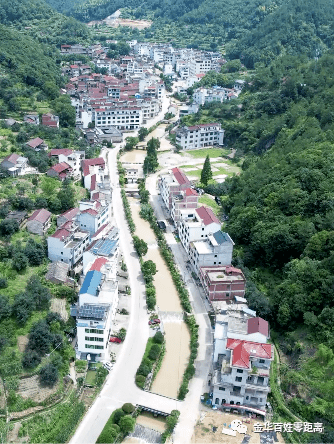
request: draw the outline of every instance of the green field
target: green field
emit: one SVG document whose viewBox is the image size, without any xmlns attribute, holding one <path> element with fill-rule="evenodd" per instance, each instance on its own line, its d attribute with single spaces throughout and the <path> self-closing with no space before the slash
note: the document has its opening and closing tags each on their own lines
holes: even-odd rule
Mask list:
<svg viewBox="0 0 334 444">
<path fill-rule="evenodd" d="M 195 158 L 205 158 L 208 154 L 210 158 L 214 158 L 226 156 L 226 155 L 230 154 L 230 150 L 226 149 L 218 148 L 203 148 L 205 149 L 192 150 L 184 151 L 179 154 L 183 155 L 188 154 Z"/>
<path fill-rule="evenodd" d="M 203 205 L 207 207 L 211 208 L 215 215 L 218 216 L 219 213 L 221 208 L 215 201 L 215 200 L 211 198 L 206 195 L 199 197 L 198 203 Z"/>
</svg>

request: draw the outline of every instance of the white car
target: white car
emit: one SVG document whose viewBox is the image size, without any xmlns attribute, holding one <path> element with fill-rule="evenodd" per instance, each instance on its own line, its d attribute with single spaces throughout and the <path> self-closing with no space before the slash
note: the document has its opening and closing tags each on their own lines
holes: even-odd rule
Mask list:
<svg viewBox="0 0 334 444">
<path fill-rule="evenodd" d="M 111 371 L 113 369 L 113 365 L 109 362 L 107 362 L 102 365 L 109 371 Z"/>
</svg>

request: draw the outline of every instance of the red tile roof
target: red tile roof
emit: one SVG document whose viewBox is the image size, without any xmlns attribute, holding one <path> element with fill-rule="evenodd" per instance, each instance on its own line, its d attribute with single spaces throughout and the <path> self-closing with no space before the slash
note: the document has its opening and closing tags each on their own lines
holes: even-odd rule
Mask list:
<svg viewBox="0 0 334 444">
<path fill-rule="evenodd" d="M 101 269 L 108 261 L 107 259 L 103 258 L 97 258 L 92 265 L 90 269 L 91 270 L 97 271 L 101 271 Z"/>
<path fill-rule="evenodd" d="M 37 210 L 29 217 L 28 222 L 31 221 L 37 221 L 41 223 L 45 223 L 51 216 L 51 212 L 45 209 L 40 209 L 38 210 Z"/>
<path fill-rule="evenodd" d="M 67 156 L 73 153 L 73 150 L 65 148 L 63 149 L 54 149 L 50 150 L 49 155 L 50 156 L 58 156 L 62 154 Z"/>
<path fill-rule="evenodd" d="M 269 338 L 269 326 L 268 322 L 263 319 L 259 317 L 254 317 L 256 318 L 249 318 L 247 324 L 247 333 L 249 334 L 256 333 L 258 332 L 262 334 L 266 337 Z"/>
<path fill-rule="evenodd" d="M 39 146 L 40 144 L 44 143 L 43 139 L 42 139 L 38 137 L 33 139 L 28 142 L 27 143 L 28 146 L 32 148 L 35 148 Z"/>
<path fill-rule="evenodd" d="M 266 359 L 272 359 L 272 349 L 271 344 L 264 344 L 236 339 L 227 338 L 227 349 L 232 350 L 232 365 L 238 367 L 249 369 L 251 368 L 250 357 L 254 357 Z"/>
<path fill-rule="evenodd" d="M 72 208 L 61 214 L 60 215 L 59 217 L 65 217 L 69 220 L 72 220 L 78 213 L 80 211 L 79 208 Z"/>
<path fill-rule="evenodd" d="M 189 183 L 190 185 L 190 182 L 186 175 L 185 175 L 183 171 L 178 168 L 173 168 L 172 171 L 177 182 L 181 185 Z"/>
<path fill-rule="evenodd" d="M 191 188 L 187 188 L 185 191 L 185 193 L 187 196 L 191 196 L 192 195 L 196 196 L 198 195 L 197 191 Z"/>
<path fill-rule="evenodd" d="M 110 223 L 107 223 L 103 225 L 90 237 L 94 238 L 98 236 L 109 224 Z"/>
<path fill-rule="evenodd" d="M 205 226 L 210 224 L 213 223 L 221 224 L 220 223 L 217 217 L 216 217 L 211 209 L 203 206 L 201 207 L 200 207 L 195 210 L 200 218 L 201 218 Z"/>
<path fill-rule="evenodd" d="M 18 154 L 14 153 L 13 153 L 8 156 L 4 158 L 2 162 L 6 161 L 10 162 L 14 164 L 16 164 L 18 159 L 19 159 L 20 156 Z"/>
<path fill-rule="evenodd" d="M 91 176 L 91 182 L 90 191 L 94 191 L 96 187 L 96 174 L 95 174 Z"/>
<path fill-rule="evenodd" d="M 59 174 L 67 170 L 71 170 L 72 168 L 65 162 L 61 162 L 51 167 L 50 169 L 53 170 Z"/>
<path fill-rule="evenodd" d="M 95 216 L 99 213 L 97 211 L 91 208 L 81 211 L 82 214 L 86 214 L 87 213 L 93 216 Z"/>
<path fill-rule="evenodd" d="M 88 159 L 82 160 L 82 163 L 81 163 L 83 171 L 84 176 L 87 176 L 89 173 L 89 166 L 100 165 L 104 167 L 105 167 L 105 161 L 102 157 L 98 157 L 100 158 Z"/>
<path fill-rule="evenodd" d="M 70 232 L 64 228 L 61 228 L 57 230 L 51 237 L 57 238 L 61 240 L 62 240 L 64 236 L 64 240 L 65 239 L 70 236 Z"/>
</svg>

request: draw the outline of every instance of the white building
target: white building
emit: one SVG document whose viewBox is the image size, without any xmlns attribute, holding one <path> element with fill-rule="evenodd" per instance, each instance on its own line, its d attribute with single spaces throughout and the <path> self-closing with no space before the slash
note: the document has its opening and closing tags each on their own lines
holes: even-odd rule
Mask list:
<svg viewBox="0 0 334 444">
<path fill-rule="evenodd" d="M 105 127 L 114 126 L 118 129 L 123 130 L 130 130 L 139 129 L 143 121 L 143 112 L 141 106 L 130 106 L 125 105 L 117 107 L 116 106 L 96 109 L 93 112 L 93 121 L 95 121 L 96 127 Z"/>
<path fill-rule="evenodd" d="M 198 276 L 200 267 L 216 265 L 231 265 L 234 242 L 228 234 L 222 231 L 218 231 L 212 234 L 209 234 L 205 240 L 191 242 L 189 246 L 189 256 L 191 265 Z"/>
<path fill-rule="evenodd" d="M 226 88 L 216 86 L 212 88 L 198 88 L 194 91 L 193 96 L 193 100 L 195 104 L 202 105 L 206 103 L 216 102 L 221 103 L 226 100 L 228 100 L 228 94 L 234 91 L 233 90 Z"/>
<path fill-rule="evenodd" d="M 98 201 L 84 200 L 79 202 L 79 207 L 80 211 L 77 216 L 77 222 L 80 228 L 88 231 L 92 235 L 96 233 L 99 229 L 110 222 L 111 215 L 110 213 L 111 209 L 110 204 L 106 201 Z"/>
<path fill-rule="evenodd" d="M 202 240 L 206 239 L 210 234 L 215 233 L 220 230 L 221 224 L 210 208 L 202 206 L 193 210 L 180 210 L 180 219 L 178 227 L 178 231 L 181 242 L 186 251 L 188 252 L 190 242 Z"/>
<path fill-rule="evenodd" d="M 273 358 L 273 350 L 272 345 L 266 343 L 269 337 L 269 323 L 262 318 L 256 317 L 256 313 L 248 309 L 247 305 L 231 304 L 226 306 L 216 317 L 214 340 L 213 376 L 212 382 L 213 404 L 224 409 L 236 409 L 244 413 L 255 413 L 265 416 L 265 409 L 267 396 L 270 391 L 269 382 L 270 365 Z"/>
<path fill-rule="evenodd" d="M 222 146 L 224 143 L 224 131 L 219 123 L 209 123 L 205 124 L 201 124 L 189 127 L 183 127 L 176 130 L 176 143 L 186 150 L 202 148 L 203 147 L 217 145 Z"/>
<path fill-rule="evenodd" d="M 69 264 L 72 268 L 82 259 L 83 253 L 90 243 L 90 233 L 87 231 L 81 230 L 75 222 L 69 221 L 62 226 L 51 236 L 49 236 L 47 240 L 48 244 L 48 258 L 53 262 L 60 261 Z"/>
</svg>

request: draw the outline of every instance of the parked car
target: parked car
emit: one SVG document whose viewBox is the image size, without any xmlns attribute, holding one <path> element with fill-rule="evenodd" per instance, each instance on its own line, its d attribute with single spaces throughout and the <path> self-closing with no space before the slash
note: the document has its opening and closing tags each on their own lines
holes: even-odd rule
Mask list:
<svg viewBox="0 0 334 444">
<path fill-rule="evenodd" d="M 149 325 L 161 324 L 159 323 L 161 322 L 160 319 L 153 319 L 149 321 Z"/>
<path fill-rule="evenodd" d="M 113 367 L 113 365 L 111 363 L 107 362 L 102 365 L 109 371 L 111 371 Z"/>
<path fill-rule="evenodd" d="M 111 342 L 120 343 L 122 342 L 120 338 L 116 337 L 111 337 L 109 341 Z"/>
</svg>

